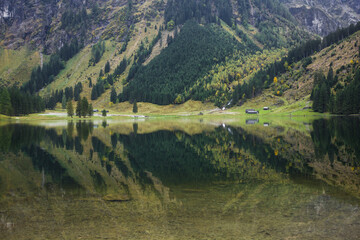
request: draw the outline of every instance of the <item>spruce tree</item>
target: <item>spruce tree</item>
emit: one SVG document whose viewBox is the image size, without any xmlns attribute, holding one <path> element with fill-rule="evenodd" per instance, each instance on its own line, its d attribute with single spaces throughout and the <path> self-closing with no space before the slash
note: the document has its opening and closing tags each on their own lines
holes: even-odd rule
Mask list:
<svg viewBox="0 0 360 240">
<path fill-rule="evenodd" d="M 1 89 L 0 90 L 0 114 L 8 115 L 12 115 L 13 110 L 12 108 L 10 95 L 7 89 L 5 88 Z"/>
<path fill-rule="evenodd" d="M 109 72 L 110 72 L 110 64 L 108 60 L 105 65 L 105 66 L 104 70 L 105 74 Z"/>
<path fill-rule="evenodd" d="M 91 103 L 90 102 L 88 109 L 88 115 L 89 117 L 93 116 L 93 107 Z"/>
<path fill-rule="evenodd" d="M 66 97 L 63 93 L 62 102 L 62 109 L 65 109 L 67 105 L 66 98 Z"/>
<path fill-rule="evenodd" d="M 319 112 L 321 107 L 320 106 L 321 104 L 320 103 L 319 88 L 317 84 L 313 90 L 312 95 L 313 105 L 312 107 L 315 112 Z"/>
<path fill-rule="evenodd" d="M 137 101 L 135 100 L 133 104 L 133 113 L 137 113 L 138 112 Z"/>
<path fill-rule="evenodd" d="M 321 85 L 319 96 L 319 107 L 318 111 L 321 113 L 322 113 L 327 111 L 327 106 L 329 99 L 326 83 L 325 85 L 324 81 Z"/>
<path fill-rule="evenodd" d="M 115 88 L 113 87 L 111 91 L 110 101 L 114 103 L 116 103 L 117 98 L 117 94 Z"/>
<path fill-rule="evenodd" d="M 96 84 L 92 89 L 91 94 L 91 100 L 96 100 L 98 97 L 97 88 Z"/>
<path fill-rule="evenodd" d="M 67 112 L 68 116 L 70 116 L 72 118 L 74 114 L 74 111 L 72 101 L 70 101 L 72 100 L 68 101 L 66 108 L 67 108 Z"/>
<path fill-rule="evenodd" d="M 333 86 L 337 83 L 334 81 L 334 74 L 332 66 L 330 66 L 329 71 L 327 77 L 327 82 L 329 86 Z"/>
<path fill-rule="evenodd" d="M 76 115 L 81 118 L 82 108 L 81 110 L 82 106 L 82 101 L 78 101 L 77 104 L 76 111 Z"/>
<path fill-rule="evenodd" d="M 81 102 L 81 115 L 85 118 L 88 114 L 88 110 L 89 106 L 88 101 L 86 97 L 83 97 L 82 101 Z"/>
</svg>

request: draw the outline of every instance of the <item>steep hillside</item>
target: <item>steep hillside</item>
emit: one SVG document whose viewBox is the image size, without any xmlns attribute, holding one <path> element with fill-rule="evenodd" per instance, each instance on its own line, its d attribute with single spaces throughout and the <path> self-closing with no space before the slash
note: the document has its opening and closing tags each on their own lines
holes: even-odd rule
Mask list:
<svg viewBox="0 0 360 240">
<path fill-rule="evenodd" d="M 124 36 L 127 23 L 126 14 L 123 10 L 128 1 L 126 0 L 115 1 L 79 0 L 63 0 L 59 1 L 53 0 L 31 0 L 27 1 L 17 0 L 15 1 L 5 0 L 0 2 L 0 21 L 2 30 L 0 36 L 1 44 L 7 48 L 17 49 L 19 47 L 27 44 L 34 48 L 42 49 L 47 53 L 53 53 L 59 48 L 74 38 L 82 39 L 85 45 L 97 41 L 100 37 L 107 38 L 113 37 L 120 38 Z M 115 21 L 118 25 L 114 26 Z"/>
<path fill-rule="evenodd" d="M 210 70 L 212 65 L 223 62 L 226 57 L 230 57 L 233 51 L 241 51 L 245 54 L 248 54 L 244 46 L 232 39 L 230 35 L 214 24 L 203 28 L 195 22 L 187 22 L 184 26 L 179 34 L 174 40 L 161 54 L 144 67 L 140 67 L 134 79 L 129 82 L 121 96 L 121 101 L 126 100 L 135 100 L 155 103 L 164 105 L 174 102 L 177 95 L 181 98 L 181 94 L 194 83 L 194 81 Z"/>
<path fill-rule="evenodd" d="M 209 1 L 181 0 L 149 0 L 145 1 L 135 0 L 104 1 L 94 0 L 63 0 L 59 1 L 47 0 L 11 1 L 5 0 L 0 3 L 0 47 L 0 60 L 2 64 L 0 70 L 1 86 L 23 86 L 21 90 L 39 94 L 47 100 L 47 107 L 52 108 L 58 103 L 72 99 L 76 101 L 81 97 L 90 98 L 96 108 L 107 107 L 118 102 L 135 100 L 159 104 L 178 104 L 190 100 L 211 101 L 220 107 L 235 104 L 231 100 L 236 88 L 257 76 L 256 73 L 284 57 L 289 49 L 315 37 L 302 27 L 303 23 L 297 22 L 297 15 L 277 0 L 260 1 L 234 0 Z M 247 99 L 257 96 L 262 88 L 267 88 L 272 80 L 258 80 L 258 86 L 248 85 Z M 356 3 L 348 1 L 348 5 L 354 8 L 348 14 L 355 16 Z M 353 17 L 343 23 L 351 23 Z M 326 4 L 320 2 L 315 6 Z M 290 4 L 290 0 L 283 3 Z"/>
<path fill-rule="evenodd" d="M 276 76 L 276 78 L 262 94 L 248 101 L 240 108 L 235 108 L 234 111 L 256 107 L 260 110 L 263 107 L 268 106 L 272 109 L 271 112 L 284 112 L 296 114 L 297 111 L 301 110 L 305 107 L 312 107 L 311 96 L 318 74 L 324 74 L 325 80 L 332 79 L 332 83 L 328 83 L 333 87 L 331 91 L 334 95 L 338 91 L 343 89 L 351 83 L 353 76 L 360 68 L 359 62 L 360 58 L 359 44 L 360 42 L 360 33 L 359 31 L 340 42 L 332 45 L 300 61 L 287 66 L 286 72 Z M 329 72 L 331 76 L 329 79 Z"/>
<path fill-rule="evenodd" d="M 286 0 L 281 0 L 289 9 L 291 13 L 297 20 L 300 24 L 304 26 L 310 31 L 320 35 L 320 36 L 324 36 L 334 31 L 339 28 L 346 27 L 351 24 L 356 24 L 360 19 L 360 5 L 359 1 L 355 0 Z"/>
<path fill-rule="evenodd" d="M 216 81 L 217 87 L 211 87 L 211 78 L 205 79 L 205 76 L 211 74 L 208 70 L 217 69 L 219 65 L 227 68 L 236 61 L 245 62 L 253 56 L 262 54 L 256 52 L 266 49 L 289 47 L 299 43 L 305 39 L 309 39 L 310 35 L 306 33 L 295 25 L 295 21 L 287 9 L 275 1 L 264 2 L 256 1 L 250 5 L 243 1 L 231 2 L 225 0 L 221 2 L 213 1 L 202 4 L 195 2 L 191 5 L 186 1 L 168 1 L 165 10 L 165 22 L 167 22 L 167 29 L 173 29 L 175 25 L 181 27 L 192 18 L 194 23 L 201 24 L 206 26 L 211 25 L 213 29 L 218 29 L 220 25 L 223 30 L 208 32 L 204 35 L 223 35 L 223 40 L 215 44 L 210 44 L 211 38 L 207 37 L 196 38 L 196 34 L 200 33 L 202 28 L 193 32 L 180 30 L 180 34 L 174 34 L 178 37 L 168 39 L 171 45 L 156 58 L 145 67 L 136 68 L 134 74 L 127 78 L 128 84 L 124 87 L 124 92 L 120 94 L 119 101 L 134 100 L 146 101 L 159 104 L 180 103 L 190 99 L 195 99 L 205 101 L 209 100 L 214 101 L 219 105 L 224 104 L 224 99 L 219 101 L 209 96 L 220 90 L 216 97 L 221 98 L 222 91 L 226 92 L 235 80 L 239 81 L 251 73 L 259 70 L 261 66 L 254 66 L 250 69 L 246 66 L 238 65 L 238 71 L 233 72 L 224 79 L 226 83 L 224 87 Z M 232 38 L 244 46 L 242 48 L 232 47 L 232 52 L 216 50 L 227 45 L 224 41 L 228 41 Z M 269 57 L 270 52 L 266 52 L 264 61 Z M 188 58 L 183 56 L 189 49 Z M 195 48 L 198 42 L 202 44 Z M 227 63 L 223 63 L 226 57 Z M 243 7 L 248 8 L 245 12 Z M 195 76 L 190 74 L 196 72 Z M 203 48 L 209 51 L 200 50 Z M 227 61 L 233 58 L 234 61 Z M 225 34 L 220 31 L 230 33 Z M 191 39 L 196 39 L 193 43 Z"/>
<path fill-rule="evenodd" d="M 21 47 L 20 49 L 14 50 L 0 47 L 0 87 L 7 86 L 16 85 L 14 86 L 19 86 L 30 79 L 31 69 L 41 64 L 42 59 L 45 60 L 43 56 L 39 52 L 32 50 L 27 47 Z"/>
</svg>

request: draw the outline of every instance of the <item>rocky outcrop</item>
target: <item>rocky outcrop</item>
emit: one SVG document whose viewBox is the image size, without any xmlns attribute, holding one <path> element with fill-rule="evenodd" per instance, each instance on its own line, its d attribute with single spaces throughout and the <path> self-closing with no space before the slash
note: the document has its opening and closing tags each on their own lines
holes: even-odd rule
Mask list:
<svg viewBox="0 0 360 240">
<path fill-rule="evenodd" d="M 108 17 L 113 16 L 114 12 L 118 11 L 120 7 L 127 3 L 127 0 L 106 1 L 100 0 L 9 0 L 0 0 L 0 45 L 11 49 L 15 49 L 26 44 L 36 49 L 44 49 L 46 52 L 51 53 L 57 50 L 65 43 L 70 42 L 73 38 L 81 39 L 85 39 L 86 45 L 94 39 L 92 31 L 105 29 L 109 22 Z M 105 13 L 101 12 L 95 19 L 89 17 L 87 27 L 80 26 L 71 30 L 62 28 L 61 18 L 65 12 L 70 12 L 73 14 L 80 14 L 81 9 L 85 9 L 88 14 L 92 14 L 92 8 L 96 5 L 104 8 L 109 7 Z"/>
<path fill-rule="evenodd" d="M 321 36 L 324 36 L 338 28 L 345 27 L 349 26 L 350 24 L 354 24 L 360 21 L 360 2 L 357 0 L 281 0 L 289 9 L 292 15 L 296 18 L 299 23 L 308 29 L 308 30 Z"/>
<path fill-rule="evenodd" d="M 0 7 L 0 13 L 1 17 L 0 22 L 2 26 L 1 28 L 5 30 L 1 37 L 2 42 L 5 47 L 15 49 L 25 43 L 29 43 L 35 47 L 38 47 L 43 44 L 46 39 L 47 32 L 50 30 L 50 26 L 53 20 L 53 18 L 57 16 L 59 9 L 57 6 L 56 1 L 42 1 L 36 0 L 22 1 L 2 0 Z"/>
</svg>

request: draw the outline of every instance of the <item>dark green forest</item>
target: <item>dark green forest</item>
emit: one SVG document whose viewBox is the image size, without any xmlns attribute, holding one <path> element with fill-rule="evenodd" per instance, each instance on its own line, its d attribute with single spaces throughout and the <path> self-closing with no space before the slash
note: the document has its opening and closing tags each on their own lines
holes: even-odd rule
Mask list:
<svg viewBox="0 0 360 240">
<path fill-rule="evenodd" d="M 21 88 L 22 91 L 31 93 L 32 94 L 37 92 L 46 86 L 54 81 L 56 77 L 64 67 L 64 63 L 78 53 L 83 46 L 82 44 L 79 44 L 77 40 L 73 40 L 70 45 L 65 44 L 59 51 L 51 56 L 49 62 L 43 64 L 43 67 L 39 66 L 33 69 L 32 71 L 30 80 L 24 84 Z"/>
<path fill-rule="evenodd" d="M 293 48 L 289 51 L 288 56 L 265 67 L 259 71 L 255 73 L 253 77 L 249 81 L 239 85 L 234 89 L 232 99 L 233 104 L 237 104 L 241 100 L 243 101 L 247 99 L 252 98 L 262 93 L 263 89 L 268 88 L 273 78 L 282 74 L 286 72 L 285 63 L 289 63 L 287 64 L 290 65 L 299 61 L 303 61 L 303 68 L 310 64 L 312 60 L 311 56 L 316 52 L 318 52 L 327 47 L 331 45 L 339 42 L 360 30 L 360 22 L 355 25 L 351 25 L 347 28 L 339 29 L 335 32 L 331 33 L 322 40 L 318 39 L 308 41 Z M 316 108 L 315 106 L 316 111 L 321 111 Z M 335 83 L 327 83 L 327 85 Z M 318 86 L 319 90 L 322 86 Z M 316 87 L 316 83 L 314 87 Z M 324 110 L 320 110 L 323 112 Z M 243 95 L 245 98 L 244 100 Z"/>
<path fill-rule="evenodd" d="M 125 87 L 123 92 L 119 96 L 119 101 L 135 100 L 139 101 L 150 102 L 163 105 L 173 103 L 178 94 L 184 93 L 198 78 L 203 76 L 215 64 L 220 63 L 235 50 L 242 50 L 244 53 L 249 51 L 218 26 L 214 24 L 201 26 L 194 21 L 189 21 L 183 27 L 181 31 L 169 46 L 163 50 L 161 54 L 152 60 L 148 65 L 140 67 L 133 79 Z"/>
<path fill-rule="evenodd" d="M 37 95 L 33 95 L 27 92 L 20 91 L 18 88 L 13 87 L 8 89 L 4 88 L 0 88 L 0 114 L 11 116 L 16 116 L 29 114 L 34 113 L 41 112 L 45 110 L 45 103 L 43 99 Z"/>
<path fill-rule="evenodd" d="M 354 64 L 348 66 L 341 69 L 343 71 L 347 71 L 346 75 L 342 75 L 335 73 L 335 77 L 331 67 L 326 78 L 322 72 L 315 74 L 314 81 L 314 87 L 311 96 L 312 101 L 313 99 L 313 110 L 320 113 L 329 112 L 335 114 L 342 114 L 346 115 L 353 114 L 360 114 L 360 70 L 358 65 Z M 339 82 L 342 80 L 343 84 Z"/>
</svg>

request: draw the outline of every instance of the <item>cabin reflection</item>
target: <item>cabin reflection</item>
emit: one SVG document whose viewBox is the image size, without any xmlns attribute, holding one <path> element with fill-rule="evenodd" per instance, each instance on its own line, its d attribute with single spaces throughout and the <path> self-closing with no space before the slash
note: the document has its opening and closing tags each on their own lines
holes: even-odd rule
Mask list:
<svg viewBox="0 0 360 240">
<path fill-rule="evenodd" d="M 246 123 L 247 125 L 251 125 L 259 123 L 259 119 L 246 119 Z"/>
</svg>

